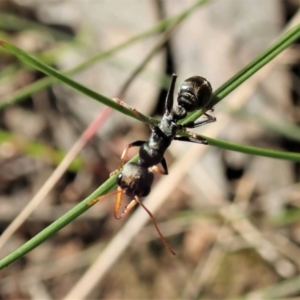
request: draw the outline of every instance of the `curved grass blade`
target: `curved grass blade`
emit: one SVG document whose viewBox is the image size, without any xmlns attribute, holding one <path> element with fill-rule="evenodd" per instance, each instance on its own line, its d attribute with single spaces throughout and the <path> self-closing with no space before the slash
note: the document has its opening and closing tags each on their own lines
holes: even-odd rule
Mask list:
<svg viewBox="0 0 300 300">
<path fill-rule="evenodd" d="M 254 155 L 262 156 L 272 158 L 281 159 L 300 162 L 300 153 L 274 150 L 257 147 L 249 146 L 238 144 L 233 143 L 217 139 L 214 139 L 209 137 L 203 136 L 207 140 L 209 145 L 224 149 L 231 150 L 247 154 Z"/>
</svg>

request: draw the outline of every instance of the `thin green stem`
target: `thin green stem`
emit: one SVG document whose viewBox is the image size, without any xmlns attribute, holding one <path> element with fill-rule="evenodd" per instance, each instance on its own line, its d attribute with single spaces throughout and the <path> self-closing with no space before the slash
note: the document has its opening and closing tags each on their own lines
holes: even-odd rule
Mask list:
<svg viewBox="0 0 300 300">
<path fill-rule="evenodd" d="M 237 144 L 215 139 L 206 136 L 203 138 L 207 139 L 209 145 L 224 149 L 231 150 L 248 154 L 253 155 L 263 156 L 271 158 L 281 159 L 295 161 L 300 161 L 300 153 L 293 152 L 279 151 L 257 147 L 248 146 L 244 145 Z"/>
</svg>

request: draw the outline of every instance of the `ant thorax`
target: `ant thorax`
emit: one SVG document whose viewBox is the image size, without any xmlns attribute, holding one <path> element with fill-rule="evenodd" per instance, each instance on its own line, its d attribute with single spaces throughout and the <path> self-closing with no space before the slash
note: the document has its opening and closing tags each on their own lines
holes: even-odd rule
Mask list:
<svg viewBox="0 0 300 300">
<path fill-rule="evenodd" d="M 168 114 L 164 114 L 163 118 L 162 118 L 158 127 L 159 127 L 163 134 L 162 136 L 165 136 L 168 141 L 168 147 L 177 133 L 181 128 L 180 124 L 176 123 L 181 119 L 184 118 L 186 115 L 183 110 L 179 110 L 175 106 L 175 110 Z"/>
</svg>

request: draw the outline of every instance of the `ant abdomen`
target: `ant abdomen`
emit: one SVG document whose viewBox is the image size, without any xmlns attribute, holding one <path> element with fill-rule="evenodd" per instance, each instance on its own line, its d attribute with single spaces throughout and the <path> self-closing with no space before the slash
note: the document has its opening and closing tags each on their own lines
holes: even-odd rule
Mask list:
<svg viewBox="0 0 300 300">
<path fill-rule="evenodd" d="M 209 104 L 212 94 L 212 88 L 209 82 L 204 78 L 200 76 L 194 76 L 187 79 L 181 84 L 179 88 L 177 101 L 180 107 L 181 105 L 187 112 L 191 112 L 200 109 L 205 108 Z"/>
</svg>

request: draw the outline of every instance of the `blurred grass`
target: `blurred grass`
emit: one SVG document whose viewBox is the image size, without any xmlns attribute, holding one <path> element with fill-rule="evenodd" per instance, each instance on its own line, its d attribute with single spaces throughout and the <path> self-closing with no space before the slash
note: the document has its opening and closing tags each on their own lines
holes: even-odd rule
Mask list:
<svg viewBox="0 0 300 300">
<path fill-rule="evenodd" d="M 48 26 L 41 25 L 41 24 L 13 14 L 0 12 L 0 30 L 7 30 L 17 32 L 21 32 L 27 30 L 33 30 L 39 33 L 40 34 L 48 35 L 48 36 L 53 38 L 58 41 L 63 40 L 69 40 L 73 39 L 73 35 L 55 29 Z"/>
<path fill-rule="evenodd" d="M 66 154 L 64 151 L 56 150 L 42 143 L 36 142 L 27 142 L 20 137 L 18 137 L 11 133 L 0 129 L 0 143 L 3 147 L 6 144 L 10 149 L 13 154 L 24 154 L 29 156 L 33 158 L 45 160 L 49 163 L 54 165 L 58 165 L 62 160 Z M 68 170 L 76 172 L 84 167 L 84 162 L 82 158 L 77 157 L 71 164 L 68 169 Z"/>
<path fill-rule="evenodd" d="M 292 139 L 296 141 L 300 141 L 300 126 L 296 125 L 295 124 L 286 122 L 284 123 L 268 119 L 262 114 L 262 115 L 255 114 L 251 114 L 247 112 L 243 109 L 242 109 L 237 112 L 228 110 L 227 111 L 234 117 L 251 122 L 253 122 L 253 120 L 262 127 L 268 130 L 281 135 L 281 136 L 286 137 Z"/>
<path fill-rule="evenodd" d="M 270 220 L 271 223 L 277 226 L 282 226 L 287 225 L 300 221 L 300 208 L 298 207 L 292 207 L 290 208 L 286 208 L 279 213 L 273 216 L 272 217 Z"/>
</svg>

